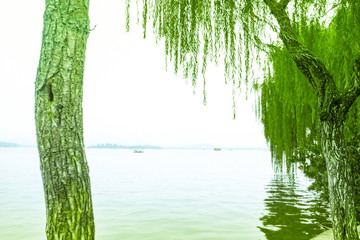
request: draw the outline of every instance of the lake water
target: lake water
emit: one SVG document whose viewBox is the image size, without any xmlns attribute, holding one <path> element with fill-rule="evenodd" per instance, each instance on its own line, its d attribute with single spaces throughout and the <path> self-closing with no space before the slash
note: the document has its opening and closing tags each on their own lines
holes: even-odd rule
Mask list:
<svg viewBox="0 0 360 240">
<path fill-rule="evenodd" d="M 96 239 L 101 240 L 207 240 L 308 239 L 321 232 L 329 226 L 327 209 L 315 194 L 306 190 L 311 181 L 303 176 L 300 171 L 295 171 L 291 174 L 274 174 L 271 166 L 270 153 L 266 151 L 221 151 L 199 150 L 147 150 L 143 153 L 134 153 L 130 150 L 86 149 L 90 168 L 96 228 Z M 36 148 L 0 148 L 0 240 L 45 240 L 45 211 L 38 157 Z"/>
</svg>

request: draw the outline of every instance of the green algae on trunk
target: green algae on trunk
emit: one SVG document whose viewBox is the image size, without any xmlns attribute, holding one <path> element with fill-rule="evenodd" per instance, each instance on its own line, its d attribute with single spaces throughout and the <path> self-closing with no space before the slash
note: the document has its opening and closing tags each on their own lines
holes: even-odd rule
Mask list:
<svg viewBox="0 0 360 240">
<path fill-rule="evenodd" d="M 94 239 L 95 232 L 90 183 L 89 170 L 86 158 L 83 136 L 83 112 L 82 108 L 84 67 L 86 44 L 89 33 L 88 0 L 74 0 L 64 1 L 46 0 L 41 52 L 36 80 L 35 101 L 35 113 L 37 138 L 46 207 L 46 234 L 48 240 L 62 239 L 71 240 L 80 239 L 89 240 Z"/>
</svg>

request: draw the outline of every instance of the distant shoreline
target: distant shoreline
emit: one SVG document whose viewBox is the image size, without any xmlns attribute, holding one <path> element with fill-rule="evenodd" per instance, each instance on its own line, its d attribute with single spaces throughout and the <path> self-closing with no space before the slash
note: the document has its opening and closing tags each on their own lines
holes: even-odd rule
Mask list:
<svg viewBox="0 0 360 240">
<path fill-rule="evenodd" d="M 89 145 L 85 148 L 92 149 L 139 149 L 143 150 L 148 149 L 162 150 L 160 149 L 169 150 L 204 150 L 225 151 L 269 151 L 269 148 L 253 147 L 214 147 L 210 145 L 186 145 L 170 146 L 162 147 L 164 146 L 146 145 L 127 145 L 111 144 L 107 143 L 105 144 Z M 0 148 L 36 148 L 36 145 L 23 145 L 11 142 L 0 142 Z"/>
<path fill-rule="evenodd" d="M 21 147 L 20 145 L 15 143 L 9 142 L 0 142 L 0 147 L 7 148 L 13 147 L 11 148 Z"/>
<path fill-rule="evenodd" d="M 218 148 L 208 145 L 199 145 L 177 146 L 170 146 L 162 147 L 164 146 L 144 145 L 126 145 L 110 144 L 106 143 L 108 144 L 99 144 L 95 145 L 87 146 L 87 148 L 96 149 L 158 149 L 179 150 L 212 150 L 217 149 L 217 151 L 226 150 L 230 150 L 230 151 L 234 150 L 251 151 L 255 150 L 256 151 L 266 151 L 270 150 L 268 148 L 250 147 L 226 147 Z"/>
<path fill-rule="evenodd" d="M 106 143 L 108 144 L 99 144 L 95 145 L 87 146 L 87 148 L 106 149 L 161 149 L 163 148 L 159 146 L 145 145 L 126 145 L 110 144 Z"/>
</svg>

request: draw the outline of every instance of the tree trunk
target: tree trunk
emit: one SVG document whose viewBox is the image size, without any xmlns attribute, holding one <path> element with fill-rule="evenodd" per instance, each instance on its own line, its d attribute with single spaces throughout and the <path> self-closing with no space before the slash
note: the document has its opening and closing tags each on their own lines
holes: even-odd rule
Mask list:
<svg viewBox="0 0 360 240">
<path fill-rule="evenodd" d="M 46 0 L 46 7 L 44 15 L 44 26 L 43 30 L 41 54 L 36 80 L 35 103 L 35 112 L 37 139 L 46 205 L 46 234 L 48 240 L 56 239 L 71 240 L 89 240 L 94 239 L 94 221 L 92 205 L 89 172 L 85 152 L 83 136 L 83 115 L 82 110 L 83 80 L 86 44 L 89 32 L 88 0 L 72 0 L 66 1 Z"/>
<path fill-rule="evenodd" d="M 336 119 L 332 121 L 321 121 L 322 149 L 326 160 L 328 177 L 329 196 L 330 200 L 331 214 L 333 225 L 333 234 L 335 240 L 352 240 L 359 239 L 356 227 L 356 221 L 353 182 L 352 172 L 343 131 L 344 127 L 344 119 Z"/>
</svg>

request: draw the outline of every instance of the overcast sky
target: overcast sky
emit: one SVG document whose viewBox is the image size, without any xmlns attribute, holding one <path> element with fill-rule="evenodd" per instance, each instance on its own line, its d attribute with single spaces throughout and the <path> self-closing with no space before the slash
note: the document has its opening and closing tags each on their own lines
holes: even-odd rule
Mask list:
<svg viewBox="0 0 360 240">
<path fill-rule="evenodd" d="M 192 86 L 180 76 L 175 76 L 172 71 L 165 72 L 164 46 L 160 43 L 158 47 L 150 33 L 146 40 L 142 40 L 141 27 L 133 23 L 130 33 L 125 32 L 123 0 L 90 0 L 90 14 L 91 26 L 97 25 L 95 30 L 91 32 L 87 45 L 84 87 L 84 121 L 85 141 L 87 145 L 102 143 L 114 143 L 126 145 L 145 144 L 168 146 L 174 145 L 207 144 L 222 147 L 266 147 L 262 126 L 255 119 L 252 109 L 252 102 L 245 102 L 240 96 L 237 100 L 237 120 L 232 120 L 232 100 L 231 87 L 224 84 L 222 68 L 209 64 L 207 76 L 207 107 L 202 104 L 202 89 L 200 83 L 194 96 Z M 36 145 L 34 113 L 34 84 L 41 45 L 42 19 L 45 1 L 20 1 L 1 1 L 0 6 L 0 128 L 0 141 L 6 141 L 29 145 Z"/>
</svg>

